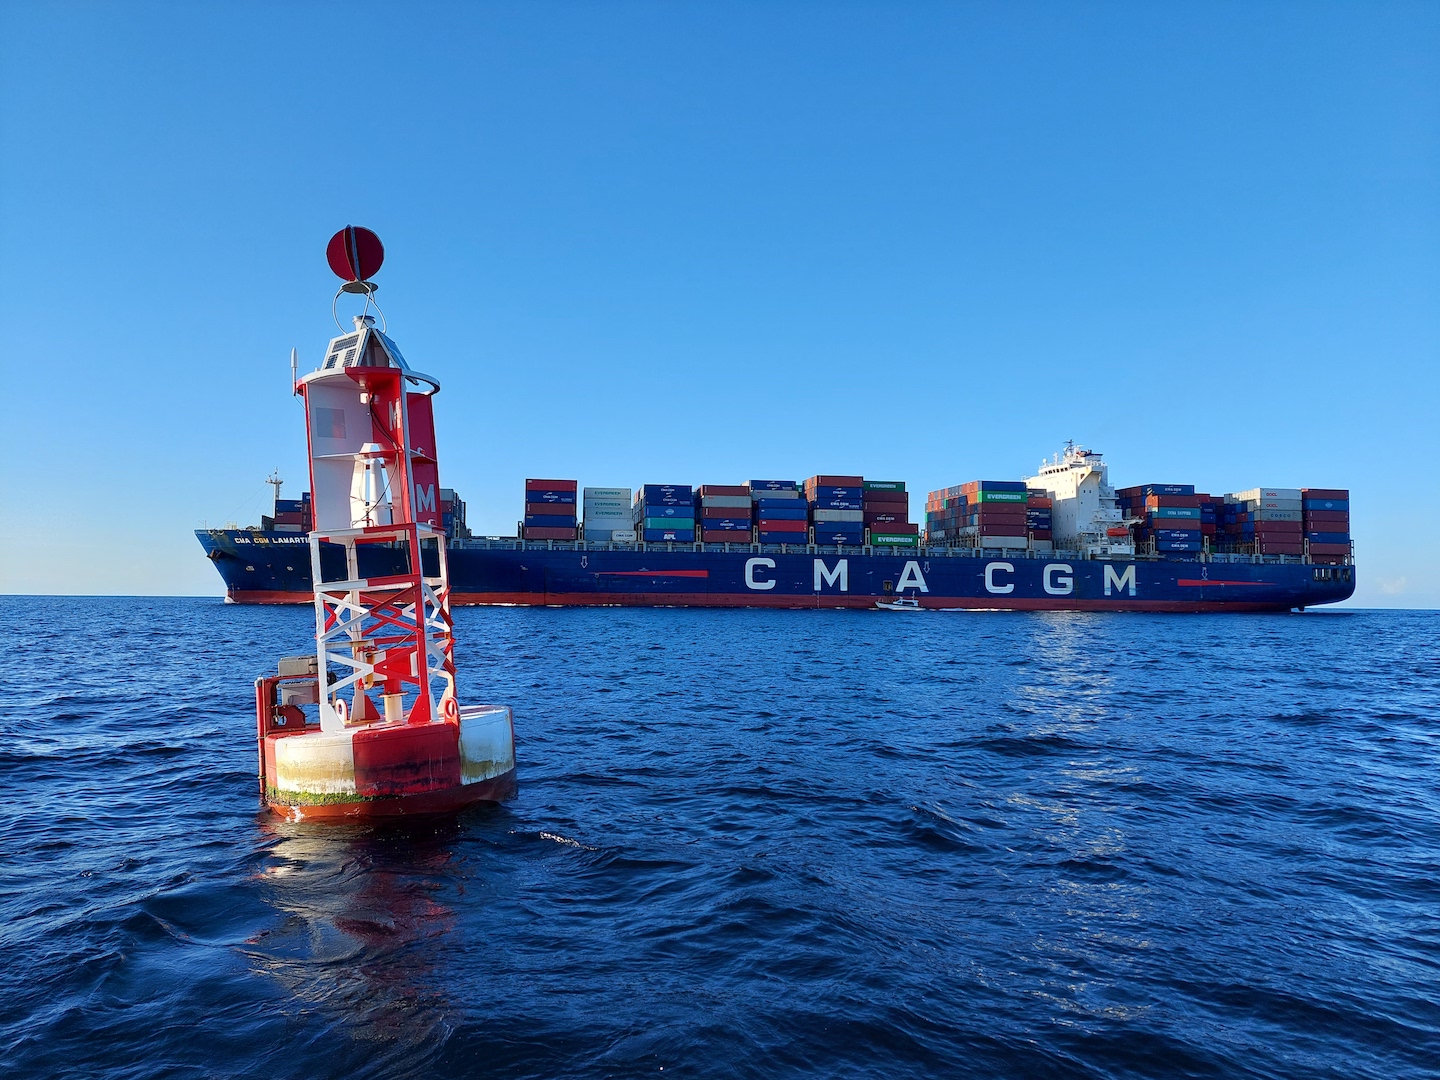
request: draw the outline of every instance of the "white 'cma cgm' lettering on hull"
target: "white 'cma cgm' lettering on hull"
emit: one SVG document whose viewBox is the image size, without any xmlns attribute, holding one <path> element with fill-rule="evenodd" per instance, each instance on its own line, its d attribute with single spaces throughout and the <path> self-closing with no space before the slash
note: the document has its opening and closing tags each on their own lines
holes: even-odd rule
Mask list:
<svg viewBox="0 0 1440 1080">
<path fill-rule="evenodd" d="M 834 586 L 837 582 L 840 592 L 848 592 L 848 559 L 840 559 L 832 572 L 825 565 L 824 560 L 817 558 L 814 562 L 814 591 L 819 593 L 822 589 L 822 582 Z"/>
<path fill-rule="evenodd" d="M 987 591 L 993 594 L 1007 594 L 1013 592 L 1015 587 L 1013 582 L 1000 584 L 995 581 L 994 575 L 998 570 L 1010 574 L 1014 574 L 1014 565 L 1009 562 L 993 562 L 986 565 L 984 572 L 984 581 Z"/>
<path fill-rule="evenodd" d="M 1133 564 L 1128 566 L 1123 575 L 1117 574 L 1111 564 L 1107 563 L 1104 566 L 1104 596 L 1112 596 L 1112 583 L 1117 590 L 1124 589 L 1128 584 L 1128 592 L 1131 597 L 1136 596 L 1136 569 Z"/>
<path fill-rule="evenodd" d="M 1073 593 L 1073 568 L 1068 564 L 1047 564 L 1042 575 L 1042 582 L 1045 592 L 1050 595 L 1062 596 Z M 1065 572 L 1063 576 L 1057 578 L 1055 575 L 1061 571 Z"/>
<path fill-rule="evenodd" d="M 917 587 L 921 593 L 928 593 L 929 589 L 920 569 L 918 562 L 909 560 L 905 565 L 895 590 L 899 594 L 909 587 Z"/>
<path fill-rule="evenodd" d="M 776 565 L 774 559 L 764 558 L 749 558 L 745 565 L 745 583 L 748 588 L 756 590 L 767 590 L 775 588 L 776 580 L 757 581 L 755 577 L 755 571 L 759 568 L 773 569 Z"/>
</svg>

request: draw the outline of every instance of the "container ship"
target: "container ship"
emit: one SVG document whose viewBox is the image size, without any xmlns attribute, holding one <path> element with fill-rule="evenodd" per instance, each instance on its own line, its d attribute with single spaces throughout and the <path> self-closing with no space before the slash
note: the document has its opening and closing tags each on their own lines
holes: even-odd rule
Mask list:
<svg viewBox="0 0 1440 1080">
<path fill-rule="evenodd" d="M 1259 487 L 1216 496 L 1173 483 L 1112 487 L 1102 454 L 1070 444 L 1024 479 L 975 480 L 927 493 L 923 522 L 913 520 L 906 482 L 835 474 L 724 485 L 645 484 L 640 487 L 582 487 L 573 479 L 526 479 L 515 536 L 474 536 L 466 526 L 466 505 L 453 489 L 439 488 L 436 450 L 429 446 L 411 499 L 421 518 L 445 532 L 452 604 L 1151 611 L 1290 611 L 1348 599 L 1356 587 L 1347 490 Z M 285 500 L 276 475 L 274 508 L 256 527 L 197 530 L 196 536 L 223 579 L 228 602 L 248 604 L 312 603 L 312 579 L 381 578 L 398 571 L 406 555 L 381 545 L 365 545 L 351 569 L 344 549 L 321 544 L 312 558 L 307 534 L 314 525 L 310 497 Z M 354 331 L 331 340 L 321 370 L 378 362 L 356 348 L 371 336 L 363 318 Z M 312 405 L 311 430 L 341 430 L 347 418 Z M 354 496 L 358 518 L 388 520 L 387 511 Z M 390 339 L 387 363 L 405 363 Z M 362 426 L 373 420 L 362 414 L 348 419 Z"/>
</svg>

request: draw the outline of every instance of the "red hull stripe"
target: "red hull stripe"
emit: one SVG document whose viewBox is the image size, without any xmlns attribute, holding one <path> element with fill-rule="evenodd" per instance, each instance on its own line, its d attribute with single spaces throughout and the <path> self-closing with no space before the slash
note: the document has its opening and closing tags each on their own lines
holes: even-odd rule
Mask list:
<svg viewBox="0 0 1440 1080">
<path fill-rule="evenodd" d="M 613 606 L 813 609 L 818 608 L 872 609 L 884 597 L 825 595 L 823 604 L 818 596 L 715 595 L 703 593 L 497 593 L 451 593 L 452 606 L 500 605 L 521 606 Z M 1059 600 L 1026 598 L 966 598 L 922 596 L 920 606 L 930 609 L 960 609 L 984 611 L 1055 611 L 1059 610 L 1165 612 L 1236 612 L 1289 611 L 1291 603 L 1193 600 L 1151 601 L 1129 598 Z M 308 593 L 272 591 L 237 591 L 231 595 L 237 603 L 260 604 L 306 604 L 313 599 Z"/>
<path fill-rule="evenodd" d="M 1270 585 L 1275 583 L 1258 581 L 1240 581 L 1193 579 L 1179 579 L 1176 583 L 1180 586 L 1190 587 L 1223 586 L 1247 586 Z"/>
</svg>

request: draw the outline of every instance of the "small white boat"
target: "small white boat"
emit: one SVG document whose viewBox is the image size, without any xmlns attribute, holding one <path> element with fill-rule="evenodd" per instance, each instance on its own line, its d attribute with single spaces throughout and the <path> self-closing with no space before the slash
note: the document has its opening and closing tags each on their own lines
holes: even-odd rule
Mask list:
<svg viewBox="0 0 1440 1080">
<path fill-rule="evenodd" d="M 917 597 L 901 596 L 892 601 L 877 601 L 877 608 L 884 610 L 897 611 L 918 611 L 922 610 Z"/>
</svg>

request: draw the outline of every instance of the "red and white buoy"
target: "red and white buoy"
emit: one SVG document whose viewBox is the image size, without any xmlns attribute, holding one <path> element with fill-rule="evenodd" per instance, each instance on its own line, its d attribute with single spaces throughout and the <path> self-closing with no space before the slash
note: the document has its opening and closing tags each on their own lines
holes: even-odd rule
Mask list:
<svg viewBox="0 0 1440 1080">
<path fill-rule="evenodd" d="M 513 717 L 506 705 L 461 706 L 457 698 L 445 539 L 438 510 L 438 470 L 432 401 L 439 381 L 411 368 L 371 312 L 383 248 L 373 231 L 351 226 L 334 235 L 326 252 L 331 266 L 345 282 L 338 293 L 364 294 L 366 311 L 331 341 L 320 367 L 294 384 L 306 407 L 313 519 L 309 542 L 316 621 L 316 655 L 282 660 L 278 674 L 256 680 L 260 781 L 263 797 L 272 810 L 293 819 L 378 817 L 454 810 L 473 803 L 506 799 L 515 791 Z"/>
</svg>

